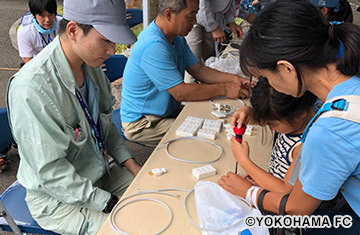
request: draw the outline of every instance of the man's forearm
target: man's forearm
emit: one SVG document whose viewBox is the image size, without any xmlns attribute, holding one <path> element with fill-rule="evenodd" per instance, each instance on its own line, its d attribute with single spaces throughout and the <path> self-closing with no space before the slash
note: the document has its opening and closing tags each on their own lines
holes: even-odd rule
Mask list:
<svg viewBox="0 0 360 235">
<path fill-rule="evenodd" d="M 175 87 L 168 89 L 170 93 L 176 100 L 180 102 L 185 101 L 198 101 L 207 100 L 214 97 L 225 95 L 225 85 L 224 83 L 218 84 L 187 84 L 184 83 L 180 84 Z"/>
<path fill-rule="evenodd" d="M 193 72 L 193 76 L 198 80 L 204 83 L 212 84 L 216 83 L 237 82 L 245 81 L 246 79 L 234 74 L 227 73 L 216 70 L 206 66 L 199 62 L 198 64 L 194 65 L 193 71 L 190 71 L 190 73 Z"/>
</svg>

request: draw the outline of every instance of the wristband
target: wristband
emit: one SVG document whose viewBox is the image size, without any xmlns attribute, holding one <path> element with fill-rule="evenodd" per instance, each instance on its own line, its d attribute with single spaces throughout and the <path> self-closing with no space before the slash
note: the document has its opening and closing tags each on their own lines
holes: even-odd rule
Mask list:
<svg viewBox="0 0 360 235">
<path fill-rule="evenodd" d="M 246 201 L 248 201 L 251 205 L 256 207 L 257 208 L 258 208 L 257 205 L 256 199 L 258 191 L 260 190 L 260 187 L 256 186 L 251 186 L 248 190 L 246 194 Z"/>
<path fill-rule="evenodd" d="M 259 209 L 262 213 L 264 212 L 263 203 L 264 198 L 265 196 L 269 191 L 265 189 L 264 189 L 260 192 L 257 202 Z"/>
<path fill-rule="evenodd" d="M 111 212 L 113 208 L 117 203 L 119 199 L 118 198 L 118 197 L 112 194 L 111 195 L 111 196 L 107 203 L 105 208 L 104 208 L 102 212 L 107 214 Z"/>
<path fill-rule="evenodd" d="M 284 215 L 286 214 L 285 211 L 286 204 L 289 196 L 289 194 L 287 194 L 283 196 L 280 201 L 279 206 L 279 215 Z"/>
</svg>

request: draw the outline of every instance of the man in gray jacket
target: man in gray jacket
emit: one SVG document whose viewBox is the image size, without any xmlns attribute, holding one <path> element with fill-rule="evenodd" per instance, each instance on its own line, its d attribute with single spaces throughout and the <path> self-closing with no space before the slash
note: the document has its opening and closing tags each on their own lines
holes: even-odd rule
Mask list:
<svg viewBox="0 0 360 235">
<path fill-rule="evenodd" d="M 233 33 L 235 37 L 241 38 L 243 34 L 241 27 L 235 23 L 235 0 L 199 0 L 199 10 L 196 16 L 197 23 L 193 27 L 190 33 L 186 37 L 186 41 L 194 55 L 200 60 L 204 61 L 210 57 L 216 55 L 216 45 L 225 42 L 227 38 L 225 33 L 228 28 Z M 185 82 L 189 82 L 192 80 L 186 76 Z"/>
<path fill-rule="evenodd" d="M 115 43 L 133 43 L 136 39 L 126 22 L 125 13 L 125 4 L 123 0 L 104 1 L 100 0 L 64 0 L 64 17 L 60 23 L 59 34 L 52 42 L 10 79 L 7 94 L 7 104 L 10 124 L 15 141 L 18 145 L 19 153 L 21 159 L 17 176 L 18 180 L 26 189 L 26 200 L 30 213 L 38 224 L 45 229 L 61 234 L 95 234 L 130 183 L 140 169 L 120 135 L 112 121 L 112 106 L 114 102 L 109 81 L 99 66 L 115 51 Z M 109 164 L 108 153 L 113 158 L 116 164 Z"/>
<path fill-rule="evenodd" d="M 215 55 L 215 49 L 214 42 L 221 43 L 225 42 L 226 38 L 225 30 L 230 29 L 234 36 L 240 38 L 242 37 L 242 28 L 235 23 L 235 0 L 199 0 L 199 10 L 196 16 L 197 23 L 193 27 L 192 31 L 188 35 L 186 38 L 189 45 L 194 54 L 200 59 L 201 58 L 205 60 L 212 55 Z M 208 46 L 208 48 L 201 50 L 200 45 L 204 46 Z M 201 43 L 195 43 L 200 41 Z"/>
</svg>

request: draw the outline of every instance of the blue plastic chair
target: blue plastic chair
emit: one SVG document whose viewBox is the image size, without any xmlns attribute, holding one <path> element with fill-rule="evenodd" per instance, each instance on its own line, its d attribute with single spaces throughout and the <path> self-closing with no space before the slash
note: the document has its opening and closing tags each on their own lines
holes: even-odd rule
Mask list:
<svg viewBox="0 0 360 235">
<path fill-rule="evenodd" d="M 122 77 L 125 66 L 127 61 L 126 57 L 122 55 L 117 54 L 109 57 L 104 63 L 103 69 L 108 78 L 110 82 L 112 82 L 116 80 L 121 77 Z M 114 111 L 112 117 L 113 122 L 117 128 L 120 134 L 125 140 L 129 141 L 124 134 L 123 129 L 121 122 L 120 112 L 120 108 L 115 110 Z M 133 141 L 131 141 L 132 142 L 143 146 L 145 146 L 141 144 Z"/>
<path fill-rule="evenodd" d="M 12 231 L 16 234 L 28 233 L 47 234 L 51 234 L 56 235 L 56 233 L 42 229 L 36 222 L 32 217 L 28 209 L 25 199 L 26 192 L 25 188 L 16 181 L 12 185 L 7 188 L 0 196 L 0 229 L 7 231 Z"/>
<path fill-rule="evenodd" d="M 110 82 L 112 82 L 122 77 L 123 76 L 123 72 L 127 61 L 127 58 L 123 55 L 117 54 L 115 55 L 110 55 L 108 59 L 104 61 L 104 64 L 103 69 L 108 78 Z"/>
<path fill-rule="evenodd" d="M 0 140 L 0 153 L 13 143 L 13 138 L 11 132 L 11 130 L 9 126 L 6 107 L 2 107 L 1 109 L 0 107 L 0 127 L 1 131 Z"/>
<path fill-rule="evenodd" d="M 27 205 L 25 201 L 25 196 L 26 192 L 24 187 L 22 187 L 16 180 L 12 185 L 7 188 L 0 196 L 0 230 L 8 231 L 12 231 L 16 234 L 27 233 L 50 234 L 57 234 L 52 232 L 44 230 L 35 222 L 30 213 L 28 209 Z M 7 110 L 4 106 L 0 110 L 0 127 L 1 131 L 0 140 L 0 150 L 3 150 L 13 143 L 13 139 L 8 121 Z"/>
<path fill-rule="evenodd" d="M 133 27 L 143 22 L 143 14 L 142 9 L 137 9 L 129 8 L 125 10 L 127 11 L 126 12 L 127 22 L 130 27 Z"/>
<path fill-rule="evenodd" d="M 120 112 L 120 108 L 119 108 L 113 111 L 112 122 L 113 120 L 113 122 L 117 128 L 119 132 L 123 138 L 123 139 L 128 140 L 125 136 L 123 132 L 123 129 L 121 121 Z"/>
</svg>

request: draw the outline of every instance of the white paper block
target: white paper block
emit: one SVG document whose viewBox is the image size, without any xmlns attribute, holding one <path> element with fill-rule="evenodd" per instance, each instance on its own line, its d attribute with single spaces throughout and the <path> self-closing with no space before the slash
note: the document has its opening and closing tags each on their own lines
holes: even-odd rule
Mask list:
<svg viewBox="0 0 360 235">
<path fill-rule="evenodd" d="M 192 169 L 192 173 L 198 180 L 207 177 L 212 176 L 216 174 L 216 169 L 212 166 L 210 165 L 211 164 L 196 168 L 194 168 Z"/>
<path fill-rule="evenodd" d="M 207 129 L 200 129 L 197 134 L 198 137 L 203 137 L 208 139 L 215 140 L 216 136 L 216 134 L 217 132 L 213 130 Z"/>
</svg>

